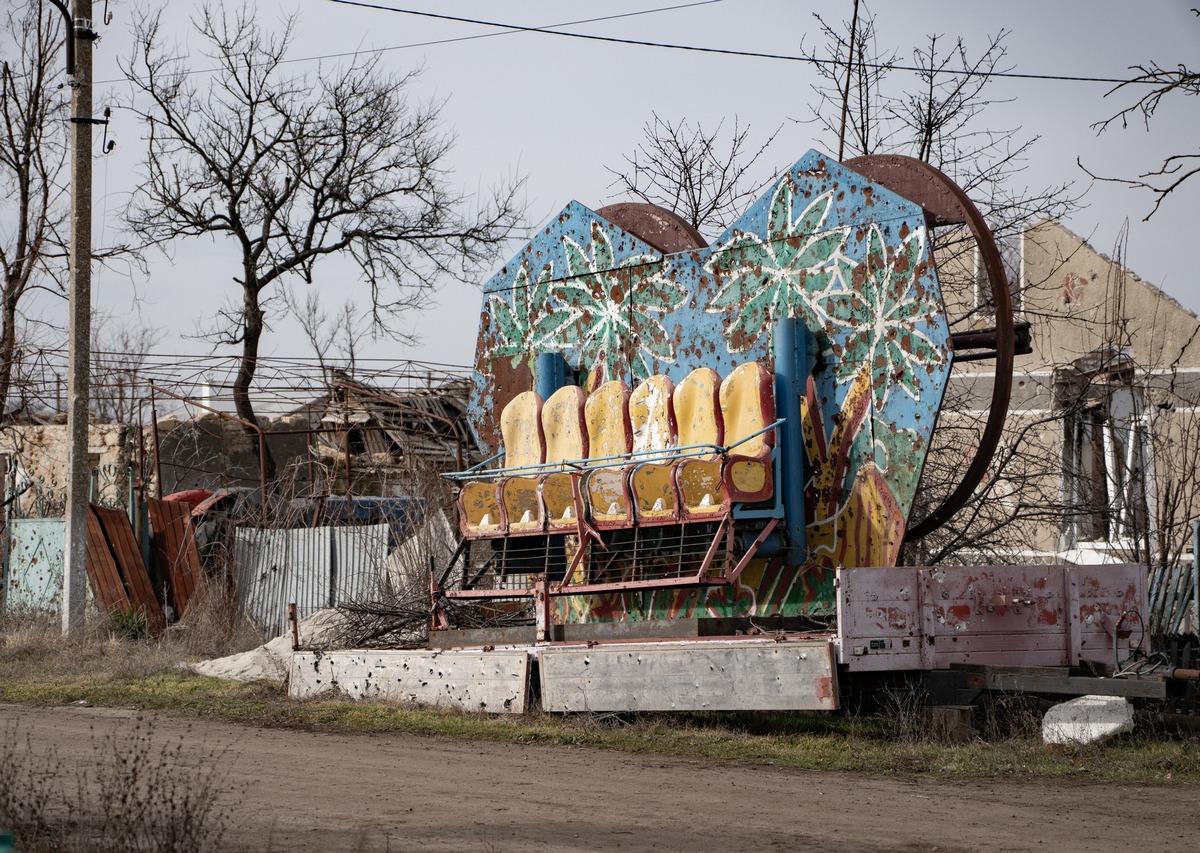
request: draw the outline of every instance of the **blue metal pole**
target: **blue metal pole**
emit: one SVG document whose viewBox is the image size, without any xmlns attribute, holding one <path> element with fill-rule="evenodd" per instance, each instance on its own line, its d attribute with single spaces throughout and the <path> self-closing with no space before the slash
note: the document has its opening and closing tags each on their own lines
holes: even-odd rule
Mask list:
<svg viewBox="0 0 1200 853">
<path fill-rule="evenodd" d="M 807 379 L 813 367 L 809 353 L 810 335 L 801 320 L 785 317 L 775 324 L 774 335 L 776 418 L 785 419 L 780 429 L 781 482 L 777 487 L 781 489 L 786 517 L 785 524 L 788 541 L 787 562 L 791 565 L 800 564 L 808 557 L 805 521 L 804 488 L 807 478 L 804 461 L 803 436 L 799 399 L 806 391 Z"/>
<path fill-rule="evenodd" d="M 542 399 L 547 400 L 557 390 L 566 384 L 567 368 L 566 360 L 560 352 L 544 352 L 537 355 L 535 377 L 535 390 Z"/>
</svg>

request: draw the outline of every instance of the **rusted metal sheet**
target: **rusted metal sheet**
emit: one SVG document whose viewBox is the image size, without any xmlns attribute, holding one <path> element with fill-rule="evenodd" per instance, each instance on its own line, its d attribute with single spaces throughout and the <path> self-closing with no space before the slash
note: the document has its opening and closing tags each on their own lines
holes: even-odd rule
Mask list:
<svg viewBox="0 0 1200 853">
<path fill-rule="evenodd" d="M 60 518 L 43 518 L 27 519 L 15 518 L 8 521 L 8 547 L 3 601 L 6 611 L 41 610 L 56 612 L 60 610 L 63 581 L 64 547 L 64 521 Z"/>
<path fill-rule="evenodd" d="M 734 710 L 835 710 L 840 705 L 834 657 L 829 640 L 789 638 L 782 640 L 748 640 L 613 644 L 588 647 L 550 647 L 540 651 L 542 709 L 553 712 L 590 712 Z"/>
<path fill-rule="evenodd" d="M 389 702 L 450 707 L 472 712 L 523 714 L 528 709 L 530 666 L 530 654 L 524 650 L 386 651 L 359 651 L 298 652 L 293 654 L 289 679 L 289 697 L 303 699 L 334 693 L 357 699 L 375 699 Z"/>
<path fill-rule="evenodd" d="M 119 610 L 144 612 L 151 632 L 158 635 L 165 626 L 165 616 L 152 584 L 127 515 L 121 510 L 105 508 L 90 504 L 87 511 L 87 571 L 95 596 L 106 611 Z"/>
<path fill-rule="evenodd" d="M 670 254 L 704 248 L 707 242 L 698 231 L 677 214 L 652 204 L 625 202 L 605 206 L 595 211 L 599 216 L 645 241 L 661 253 Z"/>
<path fill-rule="evenodd" d="M 1115 663 L 1128 657 L 1131 642 L 1145 641 L 1147 633 L 1138 623 L 1147 613 L 1145 568 L 1131 565 L 1083 566 L 1058 565 L 868 569 L 841 569 L 837 575 L 839 658 L 851 671 L 874 671 L 945 668 L 953 664 L 972 663 L 1017 666 L 1071 666 L 1086 660 Z"/>
<path fill-rule="evenodd" d="M 164 579 L 167 600 L 177 617 L 182 617 L 196 591 L 200 578 L 200 561 L 195 539 L 195 532 L 191 522 L 191 506 L 185 502 L 148 499 L 147 503 L 160 577 Z"/>
</svg>

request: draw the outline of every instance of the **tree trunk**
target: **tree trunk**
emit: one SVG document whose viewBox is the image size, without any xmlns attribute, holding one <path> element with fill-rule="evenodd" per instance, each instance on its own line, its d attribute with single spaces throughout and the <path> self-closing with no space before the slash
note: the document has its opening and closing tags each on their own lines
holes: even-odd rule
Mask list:
<svg viewBox="0 0 1200 853">
<path fill-rule="evenodd" d="M 259 461 L 265 501 L 267 489 L 272 485 L 276 475 L 275 463 L 266 439 L 260 441 L 261 432 L 254 425 L 258 424 L 249 393 L 257 366 L 260 340 L 264 329 L 264 314 L 258 302 L 256 289 L 252 280 L 244 282 L 244 315 L 245 319 L 242 354 L 234 385 L 233 396 L 237 414 L 245 423 L 242 428 L 252 438 L 256 457 Z"/>
<path fill-rule="evenodd" d="M 17 300 L 9 295 L 16 284 L 10 281 L 6 285 L 2 313 L 0 313 L 0 423 L 7 419 L 8 413 L 8 401 L 14 364 L 16 336 L 16 318 Z"/>
</svg>

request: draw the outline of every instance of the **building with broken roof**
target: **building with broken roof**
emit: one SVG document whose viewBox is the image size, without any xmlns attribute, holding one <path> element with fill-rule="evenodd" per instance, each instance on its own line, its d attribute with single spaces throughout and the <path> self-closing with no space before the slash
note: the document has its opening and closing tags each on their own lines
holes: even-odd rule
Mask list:
<svg viewBox="0 0 1200 853">
<path fill-rule="evenodd" d="M 973 562 L 1134 562 L 1155 566 L 1175 565 L 1191 556 L 1191 521 L 1200 514 L 1200 487 L 1195 478 L 1200 452 L 1200 319 L 1158 288 L 1054 221 L 1043 221 L 1028 228 L 1004 250 L 1016 318 L 1029 322 L 1032 353 L 1016 357 L 1010 407 L 1001 446 L 971 507 L 923 545 L 927 557 Z M 938 427 L 944 435 L 960 429 L 963 455 L 970 455 L 971 428 L 988 414 L 996 376 L 988 361 L 957 365 Z M 968 286 L 955 298 L 980 299 Z M 937 477 L 936 465 L 925 477 Z"/>
</svg>

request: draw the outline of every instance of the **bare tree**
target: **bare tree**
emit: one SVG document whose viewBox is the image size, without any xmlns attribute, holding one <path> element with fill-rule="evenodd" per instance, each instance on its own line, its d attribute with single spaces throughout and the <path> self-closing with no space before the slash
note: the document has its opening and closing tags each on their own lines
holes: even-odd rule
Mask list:
<svg viewBox="0 0 1200 853">
<path fill-rule="evenodd" d="M 774 176 L 773 172 L 763 180 L 754 183 L 750 178 L 753 169 L 779 132 L 778 128 L 756 147 L 750 141 L 750 126 L 742 127 L 735 116 L 727 141 L 722 141 L 724 120 L 713 131 L 706 131 L 700 123 L 690 124 L 684 119 L 674 123 L 654 113 L 652 120 L 644 125 L 642 141 L 632 155 L 626 155 L 624 167 L 607 169 L 616 177 L 611 185 L 636 198 L 668 209 L 680 216 L 699 231 L 719 230 L 738 216 L 761 192 L 763 188 Z"/>
<path fill-rule="evenodd" d="M 907 155 L 925 161 L 949 175 L 978 206 L 995 234 L 1001 238 L 1018 234 L 1025 225 L 1040 218 L 1061 218 L 1077 207 L 1079 199 L 1069 181 L 1034 190 L 1019 181 L 1039 136 L 1023 136 L 1020 127 L 998 128 L 994 122 L 995 107 L 1003 102 L 992 97 L 991 88 L 997 74 L 1010 71 L 1005 42 L 1010 32 L 1003 30 L 991 37 L 981 52 L 972 52 L 961 37 L 948 42 L 944 35 L 928 35 L 925 46 L 913 50 L 912 63 L 919 71 L 897 71 L 898 50 L 882 51 L 877 44 L 873 15 L 864 8 L 857 22 L 852 59 L 849 41 L 849 21 L 840 27 L 816 16 L 826 40 L 826 56 L 834 62 L 817 66 L 826 82 L 813 88 L 819 99 L 813 115 L 816 124 L 824 131 L 827 145 L 834 146 L 839 136 L 846 73 L 851 74 L 846 129 L 847 156 L 888 153 Z"/>
<path fill-rule="evenodd" d="M 91 393 L 89 402 L 92 416 L 105 423 L 137 425 L 150 392 L 150 379 L 146 374 L 147 355 L 162 339 L 162 330 L 127 320 L 93 311 L 91 355 Z"/>
<path fill-rule="evenodd" d="M 518 221 L 515 184 L 498 190 L 475 210 L 467 211 L 468 199 L 453 189 L 447 163 L 453 140 L 439 123 L 440 103 L 413 104 L 409 92 L 416 72 L 399 75 L 385 71 L 379 54 L 361 54 L 345 65 L 308 74 L 289 74 L 284 63 L 294 32 L 294 18 L 274 32 L 259 24 L 247 6 L 232 11 L 205 5 L 193 23 L 205 46 L 201 54 L 216 67 L 211 74 L 193 75 L 185 57 L 167 50 L 159 14 L 144 15 L 135 22 L 136 47 L 123 68 L 135 91 L 135 109 L 147 123 L 149 139 L 145 179 L 126 213 L 132 230 L 149 242 L 163 244 L 186 237 L 223 237 L 239 264 L 240 301 L 222 308 L 206 335 L 216 344 L 242 346 L 233 394 L 239 417 L 255 422 L 250 392 L 268 319 L 286 308 L 279 286 L 290 277 L 311 286 L 318 260 L 335 255 L 350 261 L 369 293 L 373 326 L 386 334 L 400 315 L 421 308 L 441 275 L 469 277 L 482 262 L 489 261 Z"/>
<path fill-rule="evenodd" d="M 285 294 L 289 312 L 295 317 L 316 357 L 323 373 L 335 368 L 353 374 L 357 360 L 360 341 L 372 335 L 369 313 L 359 308 L 353 300 L 346 300 L 336 314 L 331 314 L 324 307 L 318 295 L 311 291 L 306 292 L 301 299 L 299 294 L 289 289 Z"/>
<path fill-rule="evenodd" d="M 816 63 L 815 68 L 824 83 L 813 87 L 818 103 L 810 120 L 840 143 L 848 142 L 850 151 L 861 155 L 891 150 L 898 127 L 890 120 L 889 105 L 882 89 L 898 61 L 899 55 L 897 49 L 885 50 L 879 47 L 874 16 L 863 4 L 856 21 L 836 24 L 814 14 L 824 41 L 823 51 L 828 62 Z M 839 144 L 838 149 L 845 151 L 845 145 Z"/>
<path fill-rule="evenodd" d="M 1136 76 L 1106 92 L 1106 98 L 1133 90 L 1142 92 L 1133 103 L 1106 119 L 1092 126 L 1099 134 L 1117 127 L 1127 129 L 1131 121 L 1139 121 L 1148 130 L 1152 119 L 1165 101 L 1175 95 L 1192 96 L 1200 95 L 1200 72 L 1194 71 L 1182 63 L 1172 69 L 1155 63 L 1133 66 Z M 1160 208 L 1164 201 L 1184 183 L 1200 172 L 1200 151 L 1176 154 L 1165 157 L 1157 168 L 1147 170 L 1134 179 L 1097 176 L 1080 163 L 1085 172 L 1095 179 L 1125 184 L 1133 188 L 1151 191 L 1155 204 L 1143 220 L 1149 220 Z M 1200 16 L 1200 10 L 1192 9 L 1193 13 Z"/>
<path fill-rule="evenodd" d="M 4 270 L 0 293 L 0 416 L 7 413 L 13 379 L 22 350 L 21 305 L 32 292 L 41 288 L 61 295 L 66 266 L 65 238 L 60 233 L 68 212 L 66 189 L 62 181 L 66 160 L 66 102 L 55 85 L 62 72 L 60 15 L 40 3 L 28 2 L 7 9 L 0 30 L 0 49 L 5 57 L 0 71 L 0 266 Z"/>
</svg>

